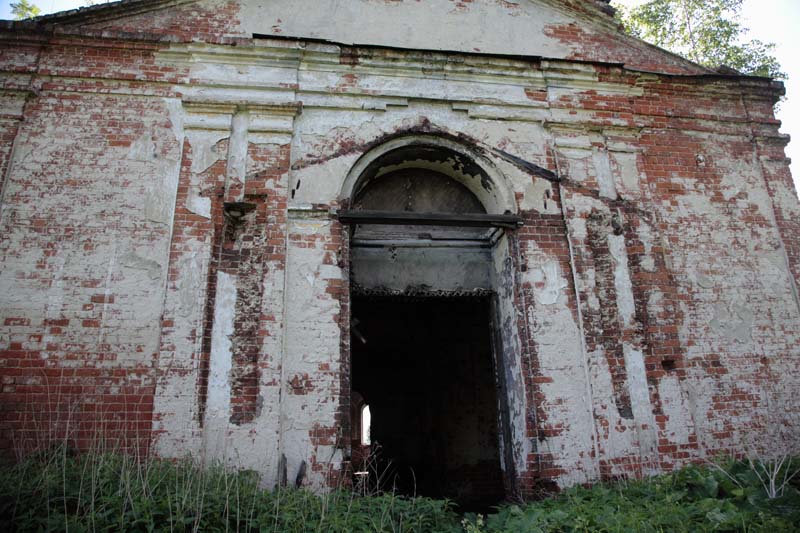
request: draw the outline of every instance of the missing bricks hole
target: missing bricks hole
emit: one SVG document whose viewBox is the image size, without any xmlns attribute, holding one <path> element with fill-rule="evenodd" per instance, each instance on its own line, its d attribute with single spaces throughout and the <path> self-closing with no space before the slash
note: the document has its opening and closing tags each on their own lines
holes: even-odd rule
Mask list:
<svg viewBox="0 0 800 533">
<path fill-rule="evenodd" d="M 620 216 L 618 214 L 614 214 L 611 219 L 611 225 L 613 229 L 614 235 L 618 236 L 623 234 L 623 228 Z"/>
<path fill-rule="evenodd" d="M 675 370 L 676 366 L 676 364 L 675 360 L 671 359 L 664 359 L 661 363 L 663 370 L 667 371 L 667 372 Z"/>
<path fill-rule="evenodd" d="M 225 214 L 234 219 L 237 220 L 241 218 L 248 213 L 256 209 L 256 204 L 245 202 L 224 202 L 224 208 Z"/>
</svg>

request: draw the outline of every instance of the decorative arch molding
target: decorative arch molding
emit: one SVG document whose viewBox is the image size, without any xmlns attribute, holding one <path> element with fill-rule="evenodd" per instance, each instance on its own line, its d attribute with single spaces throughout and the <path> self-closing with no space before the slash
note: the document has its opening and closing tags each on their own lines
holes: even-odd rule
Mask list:
<svg viewBox="0 0 800 533">
<path fill-rule="evenodd" d="M 341 188 L 339 198 L 346 206 L 370 180 L 377 179 L 387 173 L 408 168 L 424 168 L 438 172 L 459 182 L 475 195 L 489 214 L 517 214 L 517 206 L 514 193 L 502 172 L 487 158 L 463 143 L 433 134 L 410 134 L 396 137 L 373 148 L 361 156 L 348 173 Z"/>
</svg>

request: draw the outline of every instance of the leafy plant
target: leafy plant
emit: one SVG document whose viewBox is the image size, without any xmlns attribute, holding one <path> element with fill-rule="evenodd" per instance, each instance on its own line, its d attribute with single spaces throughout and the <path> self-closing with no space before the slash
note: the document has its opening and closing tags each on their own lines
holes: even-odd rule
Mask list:
<svg viewBox="0 0 800 533">
<path fill-rule="evenodd" d="M 744 40 L 748 29 L 740 23 L 740 14 L 743 0 L 652 0 L 631 9 L 619 5 L 614 5 L 628 31 L 656 45 L 682 55 L 695 62 L 713 68 L 726 66 L 748 74 L 778 78 L 786 78 L 774 54 L 775 45 L 757 40 Z"/>
<path fill-rule="evenodd" d="M 191 461 L 144 460 L 118 453 L 73 454 L 64 446 L 3 466 L 0 472 L 0 531 L 166 531 L 353 532 L 451 532 L 597 531 L 614 532 L 643 531 L 796 531 L 800 522 L 800 493 L 797 479 L 787 475 L 782 492 L 770 498 L 762 483 L 763 473 L 754 469 L 748 461 L 725 461 L 702 467 L 691 466 L 667 475 L 648 479 L 570 488 L 555 497 L 522 505 L 504 505 L 488 516 L 469 514 L 459 517 L 450 501 L 419 497 L 409 498 L 378 490 L 366 496 L 345 489 L 319 495 L 303 490 L 263 490 L 257 472 L 233 471 L 218 465 L 203 469 Z M 787 460 L 778 471 L 782 481 L 784 472 L 795 472 L 800 462 Z"/>
<path fill-rule="evenodd" d="M 9 3 L 15 20 L 21 20 L 36 17 L 41 13 L 40 8 L 27 0 L 19 0 L 16 2 Z"/>
</svg>

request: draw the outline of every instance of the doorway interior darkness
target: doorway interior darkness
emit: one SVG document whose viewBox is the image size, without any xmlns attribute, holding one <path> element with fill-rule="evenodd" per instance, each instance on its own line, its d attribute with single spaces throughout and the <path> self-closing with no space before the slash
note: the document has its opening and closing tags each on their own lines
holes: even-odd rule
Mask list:
<svg viewBox="0 0 800 533">
<path fill-rule="evenodd" d="M 379 474 L 381 488 L 409 494 L 451 498 L 467 510 L 481 510 L 516 494 L 516 466 L 525 449 L 519 445 L 525 427 L 523 394 L 517 357 L 511 250 L 508 234 L 523 223 L 513 212 L 513 197 L 494 167 L 454 141 L 440 138 L 407 136 L 391 140 L 363 156 L 352 169 L 342 195 L 348 208 L 338 212 L 339 220 L 349 226 L 351 318 L 351 417 L 353 430 L 359 429 L 363 404 L 371 411 L 371 446 L 364 447 L 358 435 L 352 434 L 351 455 L 358 483 L 364 480 L 364 457 L 372 465 L 370 480 L 373 487 Z"/>
<path fill-rule="evenodd" d="M 354 296 L 352 314 L 356 325 L 352 340 L 352 389 L 362 395 L 371 412 L 371 449 L 374 456 L 370 469 L 372 478 L 379 475 L 383 489 L 393 489 L 406 496 L 414 494 L 455 500 L 464 510 L 484 509 L 501 501 L 504 495 L 498 436 L 498 399 L 492 349 L 491 308 L 489 297 Z"/>
</svg>

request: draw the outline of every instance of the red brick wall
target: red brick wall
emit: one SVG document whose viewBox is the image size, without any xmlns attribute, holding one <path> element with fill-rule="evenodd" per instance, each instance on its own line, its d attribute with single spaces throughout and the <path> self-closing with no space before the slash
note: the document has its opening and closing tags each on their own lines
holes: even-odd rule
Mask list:
<svg viewBox="0 0 800 533">
<path fill-rule="evenodd" d="M 169 180 L 158 172 L 169 172 L 171 159 L 179 153 L 169 114 L 161 100 L 43 90 L 27 104 L 24 126 L 19 130 L 20 151 L 4 192 L 0 246 L 3 277 L 14 289 L 2 311 L 0 350 L 2 445 L 4 450 L 50 444 L 53 439 L 69 438 L 69 445 L 85 447 L 109 435 L 127 444 L 132 439 L 146 449 L 151 422 L 157 335 L 169 233 L 168 218 L 150 192 L 157 189 L 169 198 Z M 150 162 L 132 154 L 132 146 L 143 138 L 149 139 L 145 150 Z"/>
<path fill-rule="evenodd" d="M 142 33 L 148 37 L 167 38 L 183 42 L 194 42 L 215 43 L 224 42 L 227 37 L 250 37 L 241 34 L 240 29 L 239 2 L 231 0 L 216 2 L 194 2 L 139 14 L 119 17 L 115 19 L 81 24 L 81 30 L 86 31 L 122 32 L 133 35 Z"/>
<path fill-rule="evenodd" d="M 156 59 L 163 45 L 106 38 L 28 35 L 4 32 L 2 69 L 11 100 L 28 99 L 23 118 L 9 112 L 0 117 L 0 171 L 5 177 L 0 218 L 0 281 L 11 290 L 0 313 L 0 450 L 25 450 L 67 438 L 70 445 L 86 448 L 112 433 L 124 444 L 147 448 L 151 427 L 175 449 L 197 447 L 205 409 L 218 271 L 241 279 L 235 311 L 231 422 L 244 432 L 265 407 L 279 420 L 281 396 L 307 396 L 308 406 L 334 412 L 305 431 L 311 473 L 329 475 L 330 449 L 348 434 L 349 358 L 348 230 L 322 213 L 328 205 L 314 206 L 308 220 L 323 217 L 330 224 L 314 234 L 289 227 L 291 145 L 286 141 L 248 144 L 244 184 L 225 189 L 230 134 L 223 132 L 213 146 L 220 157 L 202 170 L 192 169 L 202 150 L 180 131 L 180 95 L 190 74 Z M 596 466 L 600 478 L 649 471 L 648 459 L 664 469 L 719 451 L 742 453 L 742 444 L 781 424 L 791 428 L 800 410 L 797 400 L 797 284 L 800 280 L 800 212 L 770 104 L 780 90 L 763 82 L 674 76 L 644 76 L 615 67 L 596 65 L 597 81 L 615 85 L 615 92 L 586 88 L 549 99 L 547 91 L 517 91 L 534 95 L 533 104 L 573 118 L 574 136 L 593 135 L 584 152 L 607 155 L 620 129 L 636 151 L 636 191 L 624 189 L 612 164 L 618 194 L 614 199 L 597 193 L 602 180 L 592 159 L 575 160 L 562 155 L 553 129 L 536 130 L 545 151 L 536 162 L 562 178 L 549 198 L 558 211 L 523 210 L 525 225 L 510 238 L 525 398 L 525 436 L 532 444 L 519 479 L 524 493 L 532 496 L 542 481 Z M 292 332 L 301 337 L 335 324 L 338 358 L 281 373 L 284 322 L 284 293 L 288 249 L 318 251 L 321 265 L 343 270 L 344 276 L 321 279 L 309 301 L 335 302 L 338 310 Z M 530 274 L 542 257 L 555 262 L 565 284 L 560 293 L 567 317 L 586 336 L 567 370 L 543 359 L 538 283 Z M 164 17 L 154 14 L 96 27 L 129 32 L 147 26 L 185 41 L 194 38 L 220 42 L 236 30 L 222 23 L 232 4 L 211 16 L 186 5 Z M 642 350 L 653 424 L 635 425 L 623 344 Z M 620 324 L 615 261 L 608 246 L 608 235 L 622 236 L 636 311 L 630 323 Z M 515 145 L 496 133 L 496 123 L 467 120 L 442 111 L 437 120 L 449 121 L 476 145 Z M 568 376 L 591 382 L 606 370 L 610 388 L 582 401 L 552 389 Z M 582 430 L 590 444 L 573 464 L 565 460 L 573 429 L 574 401 L 593 418 Z M 224 203 L 241 200 L 254 206 L 237 230 L 225 220 Z M 332 154 L 304 153 L 308 166 L 349 156 L 373 142 L 374 138 Z M 642 459 L 638 429 L 654 432 L 657 458 Z M 596 35 L 564 27 L 557 34 L 597 46 Z M 348 70 L 350 95 L 377 96 Z M 425 109 L 398 107 L 398 122 L 416 123 Z M 210 200 L 210 219 L 189 207 L 193 193 Z M 17 142 L 14 172 L 6 174 L 14 138 Z M 334 146 L 336 141 L 316 132 L 318 146 Z M 520 203 L 526 184 L 514 184 Z M 198 308 L 182 308 L 185 294 Z M 36 71 L 39 77 L 11 76 Z"/>
</svg>

